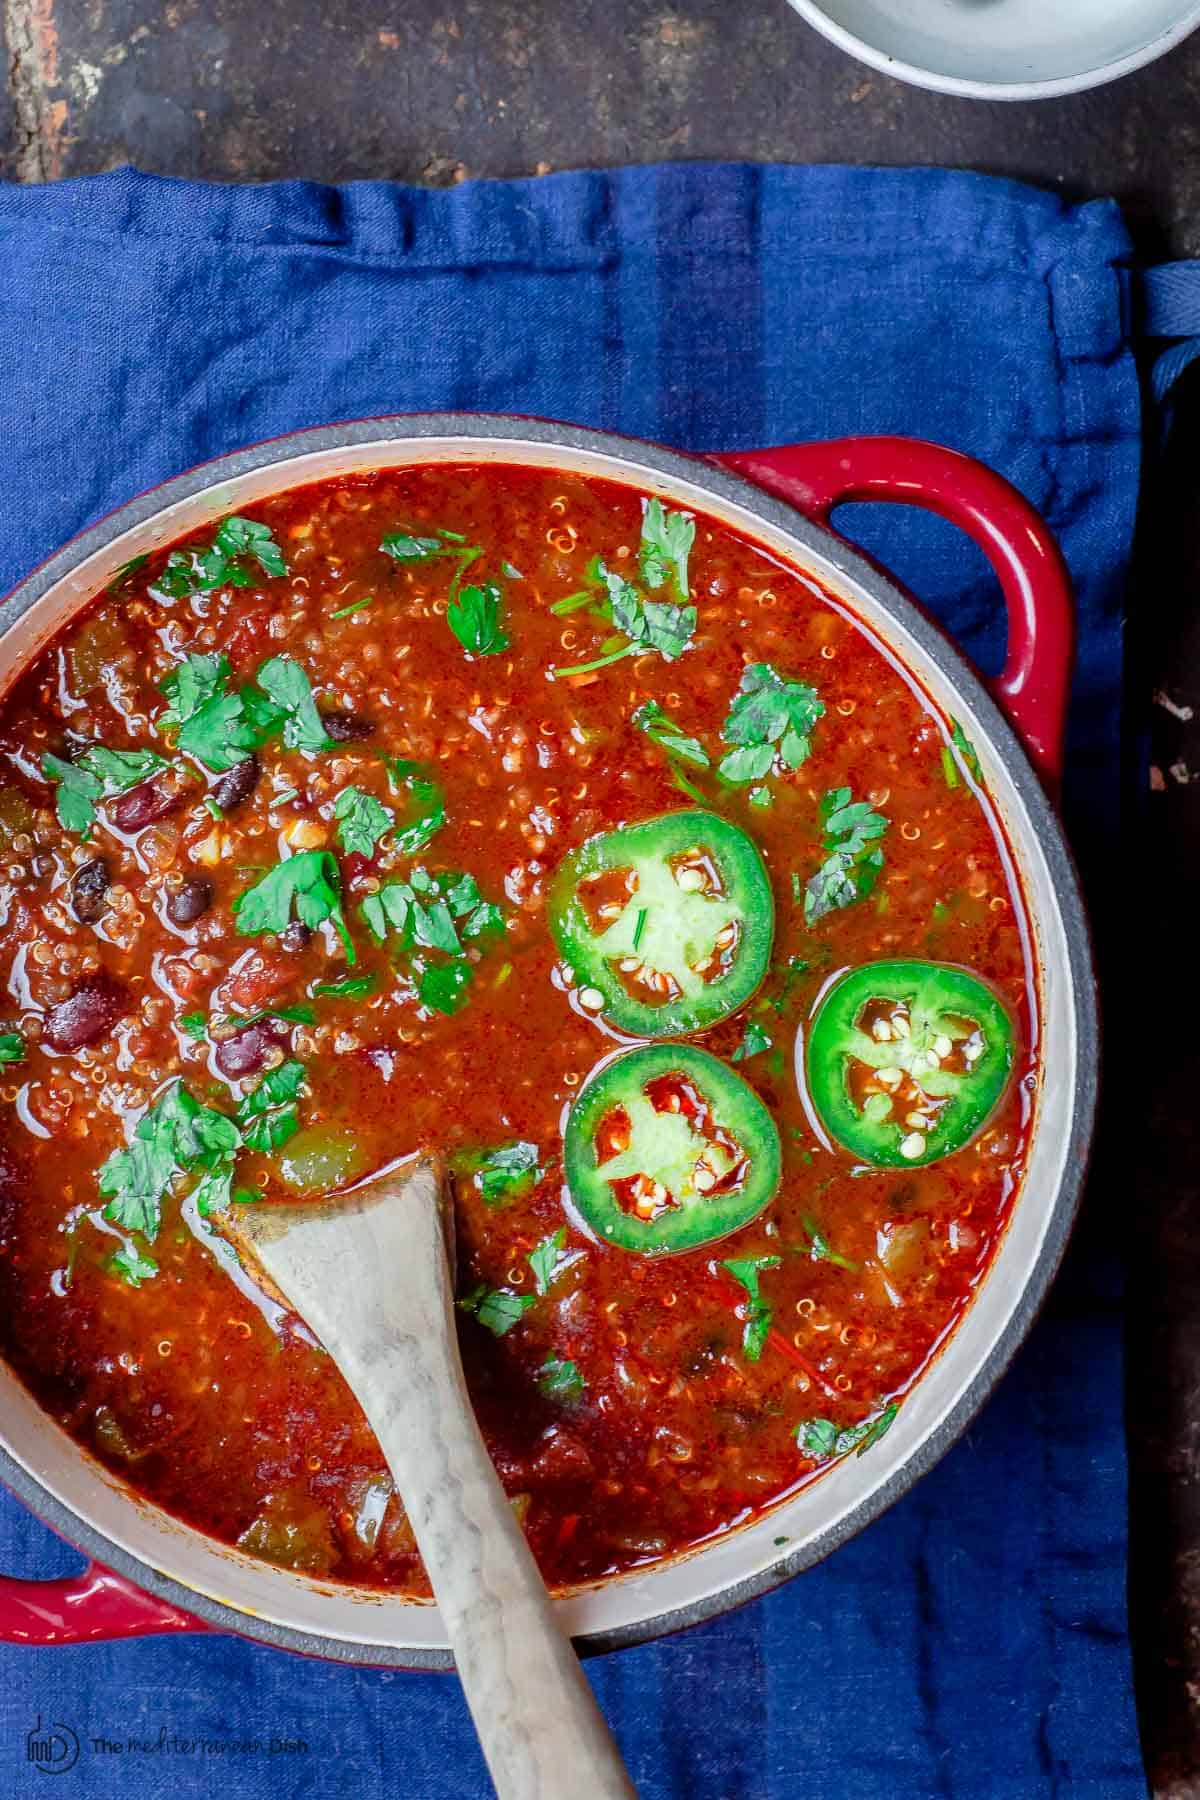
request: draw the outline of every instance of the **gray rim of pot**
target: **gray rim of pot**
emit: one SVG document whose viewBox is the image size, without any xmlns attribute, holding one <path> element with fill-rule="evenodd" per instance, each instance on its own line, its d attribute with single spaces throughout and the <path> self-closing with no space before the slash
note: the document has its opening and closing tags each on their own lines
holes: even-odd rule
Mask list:
<svg viewBox="0 0 1200 1800">
<path fill-rule="evenodd" d="M 0 605 L 0 632 L 4 632 L 59 580 L 122 533 L 147 522 L 166 507 L 228 479 L 277 466 L 280 492 L 289 487 L 289 461 L 318 451 L 389 441 L 407 445 L 426 439 L 462 438 L 468 461 L 471 441 L 510 440 L 545 446 L 550 463 L 556 446 L 642 463 L 669 482 L 683 482 L 743 508 L 817 554 L 904 626 L 982 722 L 1026 809 L 1052 876 L 1067 945 L 1078 1049 L 1069 1151 L 1037 1261 L 1010 1317 L 961 1398 L 900 1470 L 846 1516 L 765 1570 L 696 1601 L 623 1627 L 575 1639 L 581 1653 L 598 1654 L 646 1642 L 722 1614 L 771 1590 L 818 1562 L 880 1516 L 934 1466 L 968 1426 L 998 1383 L 1032 1326 L 1061 1261 L 1079 1205 L 1094 1121 L 1098 1082 L 1099 1026 L 1090 936 L 1074 864 L 1058 820 L 1019 740 L 980 678 L 941 627 L 890 579 L 840 536 L 752 483 L 698 457 L 621 435 L 519 416 L 451 413 L 394 416 L 309 428 L 223 455 L 150 489 L 89 526 L 28 575 Z M 55 1497 L 0 1447 L 0 1479 L 64 1539 L 139 1587 L 215 1627 L 291 1651 L 350 1664 L 428 1670 L 454 1667 L 449 1651 L 396 1649 L 326 1637 L 251 1616 L 178 1583 L 111 1541 Z"/>
</svg>

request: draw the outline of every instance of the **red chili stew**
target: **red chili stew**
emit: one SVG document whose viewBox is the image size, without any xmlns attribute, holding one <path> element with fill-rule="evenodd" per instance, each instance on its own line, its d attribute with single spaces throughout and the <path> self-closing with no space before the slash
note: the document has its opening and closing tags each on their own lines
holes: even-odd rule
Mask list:
<svg viewBox="0 0 1200 1800">
<path fill-rule="evenodd" d="M 218 1229 L 222 1210 L 333 1191 L 403 1153 L 440 1144 L 456 1185 L 462 1344 L 473 1400 L 498 1469 L 549 1583 L 569 1586 L 674 1553 L 765 1508 L 850 1450 L 868 1451 L 971 1299 L 1021 1179 L 1037 1077 L 1024 918 L 968 740 L 929 708 L 853 622 L 751 542 L 616 484 L 528 469 L 445 465 L 334 481 L 284 494 L 128 568 L 40 656 L 0 708 L 0 1061 L 0 1349 L 50 1414 L 140 1493 L 221 1540 L 311 1573 L 427 1594 L 412 1535 L 366 1421 L 301 1323 L 260 1292 Z"/>
</svg>

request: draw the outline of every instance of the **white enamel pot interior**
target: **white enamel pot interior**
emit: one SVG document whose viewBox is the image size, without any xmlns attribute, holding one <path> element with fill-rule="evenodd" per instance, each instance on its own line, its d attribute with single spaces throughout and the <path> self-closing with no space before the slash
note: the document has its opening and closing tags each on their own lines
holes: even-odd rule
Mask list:
<svg viewBox="0 0 1200 1800">
<path fill-rule="evenodd" d="M 975 746 L 1024 890 L 1038 968 L 1044 1080 L 1025 1178 L 1009 1224 L 969 1311 L 899 1410 L 894 1426 L 866 1458 L 850 1458 L 755 1521 L 673 1562 L 564 1596 L 556 1604 L 581 1649 L 606 1649 L 644 1640 L 725 1610 L 814 1563 L 878 1515 L 940 1457 L 978 1409 L 1024 1336 L 1057 1266 L 1073 1217 L 1091 1130 L 1095 1094 L 1096 1021 L 1088 941 L 1073 870 L 1055 817 L 1015 737 L 983 686 L 936 626 L 840 539 L 735 476 L 665 450 L 566 426 L 471 416 L 429 416 L 323 428 L 236 453 L 139 498 L 82 534 L 26 580 L 0 608 L 0 680 L 4 685 L 127 560 L 285 489 L 352 472 L 434 462 L 490 462 L 551 467 L 621 482 L 721 520 L 816 580 L 824 597 L 847 610 L 946 716 L 958 718 Z M 0 1475 L 40 1515 L 99 1562 L 212 1624 L 289 1648 L 350 1661 L 423 1667 L 449 1665 L 437 1609 L 275 1568 L 223 1547 L 134 1496 L 46 1416 L 9 1371 L 0 1364 Z"/>
<path fill-rule="evenodd" d="M 879 71 L 915 85 L 963 97 L 1022 100 L 1057 96 L 1109 83 L 1162 56 L 1200 26 L 1200 5 L 1194 0 L 1038 0 L 790 0 L 803 19 L 842 49 Z"/>
</svg>

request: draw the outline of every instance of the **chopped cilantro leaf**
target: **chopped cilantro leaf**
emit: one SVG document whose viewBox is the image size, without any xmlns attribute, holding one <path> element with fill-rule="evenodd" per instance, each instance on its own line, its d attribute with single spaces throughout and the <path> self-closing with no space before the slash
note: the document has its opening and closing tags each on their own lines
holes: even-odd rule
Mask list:
<svg viewBox="0 0 1200 1800">
<path fill-rule="evenodd" d="M 964 763 L 971 778 L 979 784 L 983 778 L 982 771 L 976 751 L 957 720 L 951 720 L 951 741 Z"/>
<path fill-rule="evenodd" d="M 46 779 L 57 784 L 56 811 L 59 822 L 65 830 L 76 833 L 85 839 L 90 835 L 97 803 L 103 794 L 103 784 L 79 765 L 70 763 L 49 752 L 43 754 L 41 768 Z"/>
<path fill-rule="evenodd" d="M 789 956 L 784 967 L 782 983 L 778 994 L 759 1003 L 764 1010 L 769 1008 L 779 1014 L 784 1012 L 790 1000 L 794 984 L 809 967 L 808 960 L 794 954 Z M 802 890 L 794 892 L 796 900 L 800 899 Z"/>
<path fill-rule="evenodd" d="M 419 971 L 417 992 L 421 1005 L 448 1016 L 455 1014 L 465 1003 L 467 990 L 473 979 L 473 968 L 469 962 L 456 959 L 446 964 L 426 966 Z"/>
<path fill-rule="evenodd" d="M 448 604 L 446 619 L 452 631 L 470 657 L 500 653 L 508 648 L 510 641 L 500 622 L 501 594 L 499 587 L 489 583 L 482 586 L 469 585 L 461 588 L 456 598 Z"/>
<path fill-rule="evenodd" d="M 722 736 L 733 748 L 723 758 L 717 769 L 723 780 L 736 785 L 763 780 L 769 773 L 800 768 L 810 753 L 812 731 L 826 709 L 812 686 L 781 677 L 770 664 L 759 663 L 746 666 L 724 723 Z"/>
<path fill-rule="evenodd" d="M 339 841 L 344 852 L 370 857 L 381 839 L 395 824 L 394 814 L 363 789 L 352 786 L 341 790 L 334 804 L 334 815 L 338 822 Z"/>
<path fill-rule="evenodd" d="M 47 752 L 42 757 L 42 774 L 56 785 L 56 812 L 61 826 L 85 839 L 90 835 L 97 803 L 106 793 L 123 792 L 168 767 L 165 759 L 150 751 L 111 751 L 99 745 L 84 751 L 74 764 Z"/>
<path fill-rule="evenodd" d="M 395 792 L 407 787 L 416 815 L 395 831 L 394 846 L 400 856 L 413 856 L 427 845 L 446 822 L 446 813 L 444 799 L 437 785 L 420 774 L 418 764 L 384 756 L 383 760 L 388 774 L 389 784 Z"/>
<path fill-rule="evenodd" d="M 188 1036 L 198 1041 L 203 1041 L 207 1034 L 207 1015 L 200 1010 L 183 1015 L 178 1021 L 179 1028 Z"/>
<path fill-rule="evenodd" d="M 131 1241 L 114 1252 L 107 1262 L 110 1270 L 129 1286 L 136 1289 L 146 1280 L 154 1277 L 158 1272 L 158 1264 L 153 1258 L 139 1250 Z"/>
<path fill-rule="evenodd" d="M 755 1021 L 751 1020 L 745 1026 L 741 1040 L 733 1053 L 731 1060 L 735 1063 L 746 1060 L 771 1048 L 773 1040 L 763 1027 Z"/>
<path fill-rule="evenodd" d="M 665 509 L 660 499 L 656 497 L 645 502 L 641 541 L 639 549 L 639 565 L 643 581 L 653 590 L 659 590 L 671 579 L 680 600 L 689 598 L 688 557 L 694 542 L 696 528 L 694 518 L 682 512 Z"/>
<path fill-rule="evenodd" d="M 566 1226 L 560 1226 L 554 1233 L 546 1235 L 528 1255 L 527 1259 L 534 1276 L 536 1292 L 540 1296 L 546 1295 L 559 1276 L 578 1258 L 579 1252 L 565 1252 Z"/>
<path fill-rule="evenodd" d="M 822 1418 L 804 1421 L 796 1429 L 797 1442 L 806 1455 L 820 1460 L 843 1455 L 853 1449 L 861 1456 L 889 1430 L 899 1410 L 899 1403 L 892 1402 L 873 1418 L 851 1427 L 839 1427 L 832 1421 Z"/>
<path fill-rule="evenodd" d="M 849 1272 L 855 1272 L 858 1267 L 857 1263 L 833 1251 L 814 1218 L 806 1215 L 803 1222 L 810 1239 L 810 1253 L 813 1261 L 827 1261 Z"/>
<path fill-rule="evenodd" d="M 546 1360 L 536 1372 L 536 1377 L 540 1390 L 546 1398 L 567 1401 L 578 1399 L 585 1391 L 585 1383 L 574 1361 L 551 1358 Z"/>
<path fill-rule="evenodd" d="M 378 548 L 400 564 L 415 564 L 456 553 L 451 546 L 437 537 L 423 537 L 404 532 L 385 534 Z"/>
<path fill-rule="evenodd" d="M 363 901 L 359 912 L 378 944 L 393 936 L 416 978 L 417 995 L 421 1005 L 450 1015 L 463 1005 L 473 974 L 473 965 L 466 957 L 464 943 L 505 928 L 500 907 L 483 899 L 473 876 L 448 871 L 433 875 L 422 867 L 415 868 L 407 881 L 389 882 Z M 431 962 L 425 951 L 437 952 L 452 959 L 447 962 Z"/>
<path fill-rule="evenodd" d="M 366 596 L 356 601 L 336 610 L 330 614 L 331 619 L 338 620 L 352 615 L 362 609 L 374 603 L 374 596 Z"/>
<path fill-rule="evenodd" d="M 889 821 L 866 802 L 853 802 L 849 787 L 826 792 L 820 804 L 826 859 L 805 886 L 804 911 L 806 923 L 811 924 L 828 914 L 872 893 L 885 861 L 878 841 L 888 829 Z"/>
<path fill-rule="evenodd" d="M 600 617 L 611 622 L 619 636 L 613 647 L 603 649 L 598 657 L 577 665 L 555 668 L 554 675 L 563 677 L 585 673 L 605 667 L 629 655 L 655 651 L 669 661 L 675 661 L 687 649 L 695 633 L 698 616 L 696 607 L 645 599 L 628 579 L 598 563 L 594 574 L 606 591 L 605 597 L 598 597 L 597 611 Z"/>
<path fill-rule="evenodd" d="M 27 1052 L 26 1044 L 23 1034 L 17 1030 L 8 1032 L 0 1032 L 0 1065 L 20 1062 L 25 1060 Z"/>
<path fill-rule="evenodd" d="M 231 1175 L 233 1160 L 242 1138 L 232 1118 L 200 1104 L 178 1080 L 171 1084 L 140 1120 L 128 1147 L 111 1153 L 99 1170 L 99 1192 L 108 1199 L 104 1217 L 153 1241 L 160 1227 L 162 1201 L 178 1173 L 202 1172 L 201 1188 L 216 1194 Z"/>
<path fill-rule="evenodd" d="M 777 1254 L 724 1261 L 720 1263 L 746 1291 L 747 1299 L 744 1304 L 743 1353 L 749 1361 L 758 1361 L 766 1344 L 774 1310 L 762 1297 L 759 1284 L 761 1271 L 779 1266 L 782 1260 Z"/>
<path fill-rule="evenodd" d="M 168 699 L 168 707 L 158 718 L 158 725 L 181 725 L 190 719 L 207 703 L 224 691 L 230 672 L 230 665 L 224 655 L 190 653 L 161 680 L 160 687 Z"/>
<path fill-rule="evenodd" d="M 683 733 L 670 717 L 654 700 L 649 699 L 632 714 L 632 722 L 670 755 L 706 769 L 710 763 L 710 758 L 704 747 L 698 740 Z"/>
<path fill-rule="evenodd" d="M 238 930 L 249 936 L 267 932 L 282 933 L 290 921 L 293 909 L 300 922 L 312 929 L 330 920 L 341 938 L 347 961 L 352 967 L 357 957 L 342 912 L 340 896 L 340 876 L 335 858 L 329 851 L 315 849 L 298 852 L 270 870 L 233 902 L 233 911 Z"/>
<path fill-rule="evenodd" d="M 251 557 L 269 577 L 279 577 L 287 574 L 287 566 L 281 550 L 274 540 L 270 528 L 264 524 L 238 516 L 230 516 L 221 522 L 214 539 L 215 546 L 228 558 Z"/>
<path fill-rule="evenodd" d="M 373 973 L 361 976 L 348 976 L 332 982 L 315 982 L 310 990 L 314 997 L 325 996 L 339 998 L 360 998 L 369 994 L 376 988 L 378 978 Z"/>
<path fill-rule="evenodd" d="M 526 1141 L 518 1141 L 493 1148 L 466 1152 L 456 1164 L 463 1173 L 472 1175 L 483 1200 L 490 1207 L 499 1206 L 528 1192 L 541 1177 L 538 1146 Z"/>
<path fill-rule="evenodd" d="M 257 1086 L 243 1097 L 238 1107 L 237 1120 L 243 1131 L 243 1141 L 249 1150 L 269 1152 L 282 1146 L 298 1129 L 297 1097 L 305 1078 L 304 1065 L 291 1059 L 265 1073 Z"/>
<path fill-rule="evenodd" d="M 180 751 L 196 759 L 212 772 L 223 773 L 243 761 L 271 734 L 253 723 L 248 715 L 243 694 L 216 693 L 181 723 L 176 741 Z"/>
<path fill-rule="evenodd" d="M 108 585 L 107 591 L 111 593 L 116 592 L 127 583 L 129 579 L 149 561 L 149 556 L 146 552 L 135 556 L 116 570 Z"/>
<path fill-rule="evenodd" d="M 534 1296 L 522 1296 L 505 1289 L 490 1289 L 486 1283 L 481 1282 L 458 1302 L 460 1308 L 476 1317 L 480 1323 L 498 1337 L 506 1334 L 536 1302 Z"/>
<path fill-rule="evenodd" d="M 271 578 L 287 575 L 287 564 L 267 525 L 232 515 L 221 522 L 210 545 L 204 550 L 172 550 L 153 588 L 169 598 L 188 598 L 227 585 L 246 588 L 255 585 L 256 574 L 245 566 L 247 562 L 255 562 L 262 573 Z"/>
<path fill-rule="evenodd" d="M 285 747 L 314 753 L 333 748 L 335 743 L 326 732 L 315 702 L 307 675 L 295 659 L 277 655 L 263 663 L 257 673 L 256 682 L 270 700 L 284 715 L 282 736 Z"/>
</svg>

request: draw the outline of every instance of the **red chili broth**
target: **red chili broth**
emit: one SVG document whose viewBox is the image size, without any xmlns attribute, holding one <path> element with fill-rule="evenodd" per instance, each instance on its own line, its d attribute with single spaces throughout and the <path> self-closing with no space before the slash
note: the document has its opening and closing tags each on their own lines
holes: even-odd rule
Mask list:
<svg viewBox="0 0 1200 1800">
<path fill-rule="evenodd" d="M 523 468 L 440 466 L 323 482 L 254 506 L 288 560 L 287 575 L 173 600 L 157 589 L 164 551 L 91 603 L 39 656 L 0 708 L 1 1029 L 24 1033 L 28 1058 L 0 1070 L 0 1350 L 49 1413 L 139 1493 L 217 1538 L 314 1574 L 427 1594 L 411 1531 L 369 1429 L 327 1356 L 229 1267 L 187 1199 L 167 1197 L 152 1278 L 132 1288 L 110 1268 L 120 1237 L 103 1217 L 96 1173 L 170 1077 L 229 1114 L 253 1079 L 226 1079 L 179 1019 L 311 1003 L 316 1021 L 281 1027 L 281 1044 L 306 1067 L 302 1133 L 350 1134 L 354 1175 L 432 1143 L 454 1156 L 519 1140 L 538 1146 L 543 1173 L 529 1191 L 489 1207 L 469 1171 L 455 1178 L 461 1293 L 481 1282 L 536 1300 L 502 1337 L 464 1313 L 459 1331 L 471 1392 L 492 1456 L 549 1583 L 567 1587 L 672 1554 L 766 1508 L 824 1466 L 797 1446 L 796 1427 L 817 1416 L 851 1427 L 903 1395 L 964 1312 L 1003 1230 L 1022 1175 L 1036 1083 L 1026 931 L 995 822 L 959 763 L 944 771 L 948 727 L 863 632 L 795 573 L 713 520 L 700 517 L 690 565 L 697 637 L 675 663 L 649 652 L 577 679 L 550 680 L 548 670 L 595 656 L 612 628 L 549 606 L 584 586 L 593 556 L 636 578 L 642 497 L 619 484 Z M 778 1000 L 788 957 L 804 959 L 780 1009 L 753 1004 L 703 1036 L 704 1048 L 730 1060 L 754 1018 L 772 1045 L 737 1064 L 776 1116 L 784 1147 L 784 1183 L 767 1212 L 731 1238 L 677 1259 L 645 1259 L 591 1243 L 563 1210 L 560 1124 L 590 1070 L 614 1045 L 567 989 L 547 926 L 545 896 L 559 859 L 591 834 L 693 803 L 674 782 L 677 765 L 761 846 L 773 880 L 778 922 L 765 999 Z M 867 1171 L 816 1138 L 795 1087 L 792 1041 L 821 987 L 838 968 L 892 956 L 965 964 L 993 985 L 1019 1023 L 1024 1046 L 1008 1096 L 976 1142 L 929 1168 Z M 39 759 L 93 743 L 172 755 L 159 684 L 187 651 L 227 655 L 236 686 L 279 653 L 301 663 L 322 705 L 369 721 L 371 736 L 314 756 L 269 742 L 251 798 L 221 821 L 204 808 L 205 771 L 188 763 L 171 812 L 139 829 L 118 832 L 103 801 L 90 845 L 61 827 Z M 378 750 L 420 764 L 444 796 L 448 821 L 417 857 L 340 855 L 343 904 L 359 959 L 351 972 L 335 931 L 321 928 L 300 946 L 237 931 L 232 901 L 290 846 L 338 848 L 331 806 L 343 786 L 357 784 L 405 818 L 406 795 L 391 788 Z M 415 866 L 469 872 L 506 916 L 502 940 L 481 945 L 467 1002 L 454 1017 L 419 1013 L 357 915 L 367 891 Z M 631 719 L 652 698 L 718 758 L 729 699 L 752 661 L 816 686 L 827 708 L 802 768 L 768 778 L 769 808 L 671 759 Z M 885 865 L 874 893 L 808 927 L 794 895 L 822 861 L 820 798 L 842 786 L 886 815 Z M 464 580 L 498 583 L 510 648 L 469 661 L 446 622 L 450 559 L 405 566 L 379 552 L 385 532 L 442 530 L 485 548 Z M 55 1052 L 43 1037 L 48 1012 L 104 975 L 129 1007 L 89 1048 Z M 779 1254 L 761 1281 L 775 1327 L 757 1363 L 742 1354 L 744 1296 L 719 1260 Z M 99 922 L 80 923 L 68 899 L 71 875 L 100 854 L 111 878 Z M 570 1267 L 538 1298 L 527 1255 L 565 1223 Z M 238 1158 L 237 1183 L 281 1198 L 284 1150 Z M 212 882 L 212 902 L 192 925 L 169 924 L 166 903 L 194 878 Z M 585 1386 L 577 1399 L 546 1397 L 537 1376 L 549 1359 L 574 1363 Z M 354 973 L 378 976 L 371 996 L 310 998 L 310 986 Z M 814 1256 L 814 1230 L 840 1260 Z"/>
</svg>

